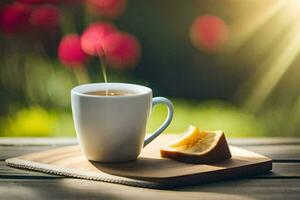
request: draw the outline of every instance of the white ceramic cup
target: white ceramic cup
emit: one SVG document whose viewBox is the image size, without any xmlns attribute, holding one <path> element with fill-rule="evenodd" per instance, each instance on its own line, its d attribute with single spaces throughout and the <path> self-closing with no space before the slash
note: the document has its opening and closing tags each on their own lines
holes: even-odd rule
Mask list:
<svg viewBox="0 0 300 200">
<path fill-rule="evenodd" d="M 135 160 L 140 153 L 142 148 L 148 144 L 166 129 L 173 117 L 173 105 L 168 99 L 161 97 L 152 98 L 152 90 L 147 87 L 133 84 L 119 83 L 96 83 L 92 84 L 86 84 L 75 87 L 71 91 L 72 112 L 77 136 L 81 149 L 88 160 L 106 162 L 121 162 Z M 152 134 L 144 141 L 147 122 L 150 114 L 151 107 L 159 103 L 165 104 L 168 109 L 168 116 L 164 123 Z M 90 92 L 101 91 L 105 91 L 106 89 L 111 90 L 131 91 L 134 95 L 122 96 L 100 96 L 86 94 Z"/>
</svg>

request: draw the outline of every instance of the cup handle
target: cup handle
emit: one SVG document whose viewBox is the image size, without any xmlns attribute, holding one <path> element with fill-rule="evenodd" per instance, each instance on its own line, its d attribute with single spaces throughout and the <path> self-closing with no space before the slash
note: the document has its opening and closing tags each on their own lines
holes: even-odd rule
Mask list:
<svg viewBox="0 0 300 200">
<path fill-rule="evenodd" d="M 172 120 L 174 111 L 172 102 L 166 98 L 162 97 L 156 97 L 152 99 L 152 108 L 156 105 L 160 103 L 166 105 L 168 109 L 168 114 L 166 119 L 162 125 L 148 137 L 144 140 L 144 148 L 147 145 L 163 132 L 168 126 L 171 122 Z"/>
</svg>

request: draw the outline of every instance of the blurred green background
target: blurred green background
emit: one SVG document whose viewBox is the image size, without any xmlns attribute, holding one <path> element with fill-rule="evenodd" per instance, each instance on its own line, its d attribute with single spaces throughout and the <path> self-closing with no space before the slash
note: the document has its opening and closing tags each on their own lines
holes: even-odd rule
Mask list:
<svg viewBox="0 0 300 200">
<path fill-rule="evenodd" d="M 59 20 L 55 30 L 19 30 L 7 31 L 3 13 L 8 5 L 15 5 L 16 1 L 1 1 L 0 68 L 0 136 L 20 137 L 25 136 L 53 136 L 58 137 L 75 136 L 70 105 L 70 89 L 76 85 L 88 82 L 104 82 L 99 61 L 96 57 L 91 57 L 84 63 L 84 67 L 70 66 L 61 63 L 58 57 L 58 47 L 63 37 L 71 33 L 81 34 L 91 22 L 110 22 L 120 30 L 130 33 L 136 37 L 141 47 L 140 57 L 134 66 L 121 68 L 107 67 L 108 82 L 126 82 L 140 84 L 153 88 L 154 96 L 165 96 L 173 101 L 175 108 L 175 115 L 170 127 L 165 131 L 171 133 L 181 133 L 191 124 L 206 130 L 223 129 L 228 137 L 300 136 L 300 20 L 300 2 L 296 0 L 287 1 L 273 0 L 209 0 L 192 0 L 188 1 L 176 0 L 155 0 L 149 1 L 127 0 L 122 9 L 117 7 L 117 0 L 107 7 L 98 7 L 89 1 L 53 1 L 45 2 L 59 10 Z M 166 108 L 159 106 L 153 110 L 147 129 L 151 132 L 162 123 L 166 115 Z M 204 36 L 200 34 L 193 36 L 193 27 L 200 16 L 213 16 L 219 20 L 205 21 L 208 27 L 204 26 Z M 31 10 L 37 9 L 46 3 L 34 3 L 24 0 L 16 3 L 29 4 Z M 109 15 L 100 9 L 121 9 L 120 13 Z M 12 17 L 12 21 L 17 21 L 17 17 Z M 93 6 L 98 9 L 92 11 Z M 206 34 L 206 30 L 212 30 Z"/>
</svg>

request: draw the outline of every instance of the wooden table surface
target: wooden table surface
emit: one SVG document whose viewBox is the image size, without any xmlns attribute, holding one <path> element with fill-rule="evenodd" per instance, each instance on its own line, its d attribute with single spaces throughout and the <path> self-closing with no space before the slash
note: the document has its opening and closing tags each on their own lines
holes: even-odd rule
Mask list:
<svg viewBox="0 0 300 200">
<path fill-rule="evenodd" d="M 35 172 L 16 169 L 5 166 L 4 160 L 10 157 L 18 156 L 24 154 L 53 148 L 67 145 L 76 144 L 76 139 L 70 138 L 0 138 L 0 200 L 28 199 L 32 200 L 37 199 L 98 199 L 149 199 L 153 200 L 164 199 L 182 199 L 186 200 L 191 199 L 252 199 L 300 199 L 300 138 L 269 138 L 229 139 L 229 143 L 268 156 L 273 159 L 273 168 L 272 173 L 257 176 L 249 178 L 219 182 L 203 185 L 198 185 L 170 190 L 158 190 L 132 187 L 121 185 L 62 177 Z"/>
</svg>

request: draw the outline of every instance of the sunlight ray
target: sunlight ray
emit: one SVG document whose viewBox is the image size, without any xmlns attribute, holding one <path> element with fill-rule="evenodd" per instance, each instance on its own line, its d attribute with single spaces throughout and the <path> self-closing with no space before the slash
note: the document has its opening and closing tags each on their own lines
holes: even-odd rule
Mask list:
<svg viewBox="0 0 300 200">
<path fill-rule="evenodd" d="M 298 21 L 299 15 L 299 7 L 293 7 L 293 3 L 289 3 L 284 6 L 278 13 L 270 23 L 263 27 L 262 32 L 266 34 L 260 34 L 255 41 L 255 53 L 256 57 L 253 59 L 259 60 L 259 57 L 263 58 L 264 55 L 268 54 L 273 45 L 277 43 L 278 39 L 280 39 L 282 33 L 286 31 L 289 27 L 293 26 L 296 21 Z"/>
<path fill-rule="evenodd" d="M 242 82 L 234 96 L 239 99 L 243 100 L 243 96 L 248 96 L 247 93 L 255 88 L 255 84 L 266 72 L 272 63 L 274 59 L 275 55 L 280 55 L 282 51 L 282 48 L 286 48 L 286 44 L 284 42 L 278 45 L 278 41 L 282 40 L 281 32 L 288 30 L 289 27 L 293 27 L 298 19 L 299 15 L 298 11 L 300 7 L 291 8 L 292 4 L 283 7 L 285 8 L 280 12 L 280 16 L 278 16 L 279 20 L 275 22 L 277 25 L 272 27 L 268 26 L 263 29 L 268 30 L 273 34 L 263 35 L 256 40 L 256 45 L 255 52 L 252 53 L 253 56 L 251 58 L 258 66 L 255 70 L 246 81 Z M 281 45 L 281 48 L 272 48 L 275 43 L 276 47 Z"/>
<path fill-rule="evenodd" d="M 248 16 L 243 20 L 239 20 L 235 23 L 232 24 L 230 29 L 231 31 L 231 40 L 228 44 L 228 53 L 233 53 L 248 40 L 251 36 L 253 34 L 281 9 L 287 2 L 288 1 L 282 0 L 276 0 L 278 1 L 274 1 L 274 3 L 265 5 L 261 10 L 253 13 L 249 16 Z"/>
<path fill-rule="evenodd" d="M 300 24 L 298 21 L 293 27 L 289 34 L 283 39 L 277 49 L 280 51 L 277 51 L 270 57 L 272 61 L 269 64 L 268 70 L 262 75 L 258 81 L 257 87 L 254 88 L 245 102 L 243 107 L 247 110 L 252 112 L 256 112 L 261 106 L 270 94 L 287 70 L 291 64 L 297 56 L 300 50 Z"/>
</svg>

